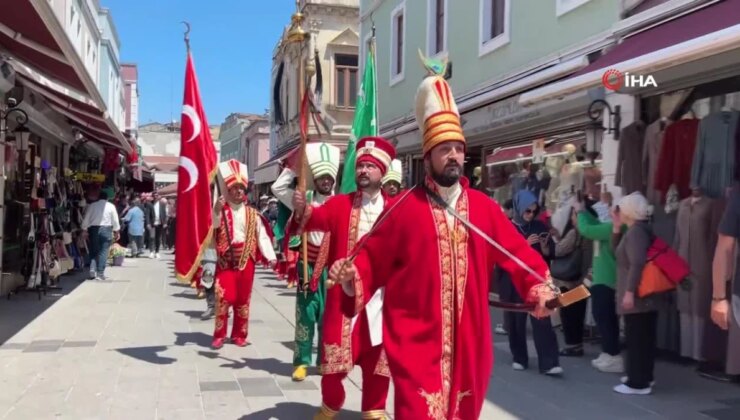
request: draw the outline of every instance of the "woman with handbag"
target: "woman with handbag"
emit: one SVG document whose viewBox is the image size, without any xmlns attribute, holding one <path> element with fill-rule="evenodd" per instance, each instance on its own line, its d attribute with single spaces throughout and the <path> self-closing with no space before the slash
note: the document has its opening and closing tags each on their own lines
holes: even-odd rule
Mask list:
<svg viewBox="0 0 740 420">
<path fill-rule="evenodd" d="M 528 366 L 527 330 L 526 324 L 529 317 L 532 327 L 533 337 L 538 357 L 539 372 L 548 375 L 561 375 L 563 371 L 559 364 L 558 342 L 549 317 L 540 320 L 526 313 L 505 312 L 504 317 L 505 329 L 508 333 L 509 344 L 513 359 L 513 370 L 525 370 Z M 535 250 L 543 254 L 543 247 L 550 247 L 553 243 L 549 235 L 547 226 L 536 218 L 540 210 L 537 200 L 533 193 L 527 190 L 521 190 L 515 196 L 513 201 L 514 213 L 513 224 Z M 519 303 L 524 302 L 514 287 L 509 274 L 503 270 L 500 283 L 500 299 L 505 302 Z"/>
<path fill-rule="evenodd" d="M 638 191 L 622 198 L 612 214 L 613 225 L 612 238 L 612 246 L 615 251 L 617 266 L 617 313 L 624 316 L 626 343 L 626 377 L 622 378 L 623 383 L 614 387 L 615 392 L 628 395 L 646 395 L 652 392 L 654 367 L 656 351 L 657 317 L 660 304 L 660 296 L 655 294 L 642 297 L 638 292 L 643 276 L 643 271 L 648 261 L 648 251 L 653 240 L 652 228 L 648 220 L 649 206 L 645 197 Z M 622 224 L 627 226 L 626 232 L 622 233 Z"/>
<path fill-rule="evenodd" d="M 554 238 L 554 246 L 543 248 L 544 255 L 552 258 L 550 268 L 555 285 L 565 292 L 583 284 L 584 273 L 583 260 L 583 240 L 577 229 L 577 214 L 573 205 L 566 205 L 557 210 L 553 215 L 551 221 L 553 228 L 550 235 Z M 585 317 L 587 306 L 587 300 L 583 300 L 561 309 L 560 314 L 566 346 L 560 352 L 560 356 L 571 357 L 580 357 L 584 355 L 583 342 Z"/>
</svg>

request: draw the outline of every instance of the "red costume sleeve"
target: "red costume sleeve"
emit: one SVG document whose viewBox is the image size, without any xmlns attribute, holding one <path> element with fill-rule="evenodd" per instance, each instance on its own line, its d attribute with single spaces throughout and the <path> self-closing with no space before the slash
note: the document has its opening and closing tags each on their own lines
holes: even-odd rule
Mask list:
<svg viewBox="0 0 740 420">
<path fill-rule="evenodd" d="M 542 277 L 546 279 L 550 278 L 548 266 L 540 254 L 533 249 L 526 240 L 515 228 L 503 212 L 500 206 L 494 202 L 490 201 L 489 212 L 496 233 L 491 237 L 512 254 L 517 257 L 527 266 Z M 530 273 L 502 252 L 492 246 L 493 261 L 510 274 L 512 282 L 521 296 L 525 297 L 525 301 L 534 302 L 538 300 L 539 288 L 534 286 L 543 285 L 542 281 Z"/>
<path fill-rule="evenodd" d="M 299 235 L 305 232 L 313 231 L 326 232 L 331 232 L 331 220 L 337 206 L 339 196 L 335 196 L 326 201 L 323 205 L 317 207 L 309 205 L 307 205 L 302 219 L 300 223 L 291 216 L 291 221 L 288 226 L 288 230 L 294 235 Z"/>
</svg>

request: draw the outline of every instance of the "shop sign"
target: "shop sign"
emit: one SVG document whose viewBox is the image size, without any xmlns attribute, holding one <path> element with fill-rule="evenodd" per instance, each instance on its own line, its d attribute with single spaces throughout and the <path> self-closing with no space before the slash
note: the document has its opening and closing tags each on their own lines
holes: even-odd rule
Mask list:
<svg viewBox="0 0 740 420">
<path fill-rule="evenodd" d="M 475 135 L 498 129 L 503 127 L 521 123 L 539 117 L 542 113 L 542 108 L 524 107 L 519 103 L 519 94 L 517 96 L 492 104 L 481 109 L 468 113 L 463 116 L 465 123 L 464 128 L 466 135 Z"/>
<path fill-rule="evenodd" d="M 90 173 L 83 173 L 79 172 L 74 174 L 74 179 L 77 181 L 89 183 L 101 183 L 105 182 L 106 177 L 104 174 Z"/>
<path fill-rule="evenodd" d="M 533 141 L 532 146 L 532 162 L 536 164 L 542 163 L 544 161 L 545 151 L 545 138 L 540 138 L 542 139 L 537 139 Z"/>
</svg>

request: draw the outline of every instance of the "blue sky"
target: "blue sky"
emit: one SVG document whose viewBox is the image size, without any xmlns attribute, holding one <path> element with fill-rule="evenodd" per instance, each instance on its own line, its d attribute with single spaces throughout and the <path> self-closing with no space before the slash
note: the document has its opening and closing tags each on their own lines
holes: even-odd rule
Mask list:
<svg viewBox="0 0 740 420">
<path fill-rule="evenodd" d="M 121 61 L 137 63 L 139 68 L 140 124 L 153 121 L 166 122 L 173 118 L 179 121 L 182 102 L 186 52 L 183 40 L 184 25 L 179 22 L 186 20 L 192 24 L 191 48 L 209 125 L 220 124 L 230 112 L 262 113 L 269 106 L 271 57 L 273 49 L 285 25 L 289 24 L 296 3 L 292 0 L 150 0 L 101 0 L 101 5 L 110 9 L 121 41 Z"/>
</svg>

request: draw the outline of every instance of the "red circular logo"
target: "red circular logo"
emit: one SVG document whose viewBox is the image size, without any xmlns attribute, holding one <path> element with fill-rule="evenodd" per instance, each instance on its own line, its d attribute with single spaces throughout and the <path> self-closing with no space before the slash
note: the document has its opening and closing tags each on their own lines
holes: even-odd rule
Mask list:
<svg viewBox="0 0 740 420">
<path fill-rule="evenodd" d="M 602 79 L 602 83 L 604 87 L 610 90 L 615 91 L 619 90 L 622 86 L 624 82 L 624 78 L 623 74 L 619 71 L 615 69 L 609 69 L 603 74 Z"/>
</svg>

